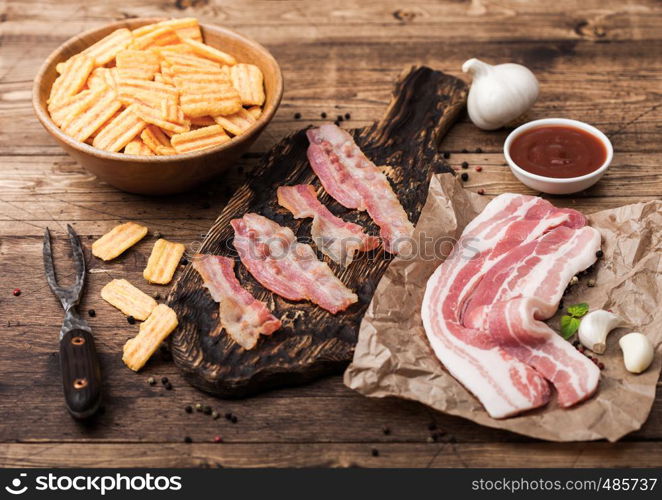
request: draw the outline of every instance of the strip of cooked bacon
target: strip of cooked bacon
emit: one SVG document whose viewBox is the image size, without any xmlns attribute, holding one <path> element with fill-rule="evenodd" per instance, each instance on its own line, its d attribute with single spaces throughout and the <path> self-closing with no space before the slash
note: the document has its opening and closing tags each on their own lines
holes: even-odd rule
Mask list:
<svg viewBox="0 0 662 500">
<path fill-rule="evenodd" d="M 201 276 L 212 297 L 219 305 L 220 324 L 230 336 L 234 340 L 245 349 L 253 349 L 257 343 L 260 334 L 269 335 L 281 327 L 281 321 L 272 315 L 264 303 L 256 299 L 246 290 L 241 286 L 233 271 L 235 261 L 228 257 L 204 254 L 196 254 L 193 260 L 193 266 Z"/>
<path fill-rule="evenodd" d="M 347 266 L 352 262 L 355 253 L 372 250 L 379 245 L 379 239 L 363 232 L 363 228 L 356 224 L 344 221 L 332 213 L 318 200 L 314 186 L 307 184 L 302 184 L 291 186 L 282 186 L 277 188 L 278 203 L 291 212 L 296 219 L 303 218 L 313 218 L 311 233 L 312 238 L 320 251 L 342 266 Z"/>
<path fill-rule="evenodd" d="M 316 128 L 308 129 L 307 134 L 310 144 L 307 154 L 311 165 L 326 191 L 345 207 L 368 212 L 370 216 L 380 228 L 380 235 L 384 243 L 384 247 L 389 253 L 397 254 L 407 247 L 414 229 L 384 173 L 367 158 L 347 132 L 332 124 L 326 124 Z"/>
<path fill-rule="evenodd" d="M 290 300 L 309 300 L 334 314 L 345 309 L 358 300 L 357 296 L 336 277 L 326 263 L 319 261 L 313 249 L 307 244 L 299 243 L 291 229 L 282 226 L 269 219 L 254 213 L 247 213 L 242 218 L 232 220 L 231 224 L 235 231 L 234 246 L 242 261 L 254 278 L 266 288 Z"/>
</svg>

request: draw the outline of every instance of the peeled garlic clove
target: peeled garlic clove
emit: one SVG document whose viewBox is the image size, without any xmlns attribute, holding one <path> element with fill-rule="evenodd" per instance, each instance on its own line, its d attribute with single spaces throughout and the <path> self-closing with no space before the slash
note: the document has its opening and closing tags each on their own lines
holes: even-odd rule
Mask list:
<svg viewBox="0 0 662 500">
<path fill-rule="evenodd" d="M 463 72 L 472 74 L 473 80 L 468 97 L 467 107 L 469 116 L 472 122 L 478 127 L 485 130 L 495 130 L 513 121 L 529 110 L 535 102 L 539 93 L 539 84 L 534 74 L 527 68 L 519 64 L 509 63 L 492 66 L 475 58 L 466 61 L 462 67 Z"/>
<path fill-rule="evenodd" d="M 587 313 L 581 320 L 578 332 L 578 338 L 582 345 L 596 353 L 601 354 L 605 352 L 606 348 L 606 340 L 610 331 L 622 324 L 622 321 L 620 317 L 606 310 L 597 310 Z"/>
<path fill-rule="evenodd" d="M 654 357 L 654 348 L 652 342 L 644 334 L 637 332 L 633 332 L 624 336 L 619 340 L 619 344 L 622 350 L 625 367 L 629 372 L 637 374 L 646 370 L 652 362 Z"/>
</svg>

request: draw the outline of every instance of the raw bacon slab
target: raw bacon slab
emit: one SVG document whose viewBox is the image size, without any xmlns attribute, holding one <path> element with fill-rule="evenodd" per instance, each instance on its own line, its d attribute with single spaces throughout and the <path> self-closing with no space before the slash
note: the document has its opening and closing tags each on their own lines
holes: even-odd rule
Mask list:
<svg viewBox="0 0 662 500">
<path fill-rule="evenodd" d="M 344 221 L 330 212 L 318 199 L 314 187 L 309 184 L 301 184 L 293 186 L 280 186 L 277 190 L 278 203 L 291 212 L 296 219 L 303 218 L 313 218 L 311 234 L 313 240 L 320 251 L 344 267 L 350 264 L 356 252 L 364 252 L 376 248 L 379 244 L 378 238 L 364 233 L 362 227 L 356 224 Z"/>
<path fill-rule="evenodd" d="M 545 200 L 536 197 L 506 194 L 496 198 L 466 227 L 451 256 L 437 268 L 428 282 L 422 307 L 422 316 L 427 336 L 436 354 L 448 371 L 478 398 L 492 418 L 503 418 L 544 405 L 550 400 L 550 382 L 556 390 L 560 407 L 568 407 L 590 397 L 598 387 L 599 369 L 543 322 L 554 314 L 570 278 L 594 263 L 600 244 L 600 234 L 587 225 L 582 213 L 567 209 L 558 209 Z"/>
<path fill-rule="evenodd" d="M 257 343 L 260 334 L 269 335 L 281 327 L 281 322 L 268 311 L 267 305 L 256 299 L 242 287 L 234 273 L 234 259 L 215 255 L 196 254 L 193 259 L 193 266 L 202 278 L 213 299 L 219 303 L 219 319 L 221 327 L 240 345 L 246 349 L 253 349 Z"/>
<path fill-rule="evenodd" d="M 308 156 L 311 166 L 327 192 L 345 207 L 367 212 L 380 228 L 380 235 L 388 252 L 396 254 L 409 243 L 414 228 L 384 173 L 368 159 L 347 132 L 332 124 L 326 124 L 319 127 L 308 130 L 307 135 L 310 142 Z"/>
<path fill-rule="evenodd" d="M 238 253 L 242 262 L 256 280 L 266 288 L 290 300 L 309 300 L 334 314 L 345 309 L 358 300 L 357 295 L 347 288 L 333 273 L 326 263 L 319 261 L 314 251 L 308 244 L 298 243 L 292 230 L 258 214 L 248 213 L 240 219 L 235 219 L 230 222 L 235 232 L 234 246 Z"/>
</svg>

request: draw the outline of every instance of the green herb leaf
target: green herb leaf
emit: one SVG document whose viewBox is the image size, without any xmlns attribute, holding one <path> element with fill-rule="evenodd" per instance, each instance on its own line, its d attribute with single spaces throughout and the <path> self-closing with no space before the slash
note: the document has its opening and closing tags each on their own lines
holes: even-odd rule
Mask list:
<svg viewBox="0 0 662 500">
<path fill-rule="evenodd" d="M 580 323 L 580 319 L 567 315 L 561 316 L 560 326 L 561 324 L 561 334 L 564 339 L 567 340 L 578 330 Z"/>
<path fill-rule="evenodd" d="M 567 310 L 569 315 L 576 318 L 579 318 L 585 315 L 589 311 L 589 307 L 587 303 L 580 303 L 568 307 Z"/>
</svg>

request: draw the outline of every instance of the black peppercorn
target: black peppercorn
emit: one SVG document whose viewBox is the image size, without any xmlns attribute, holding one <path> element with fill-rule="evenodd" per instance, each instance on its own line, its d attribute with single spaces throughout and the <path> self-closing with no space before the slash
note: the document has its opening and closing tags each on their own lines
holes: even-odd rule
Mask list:
<svg viewBox="0 0 662 500">
<path fill-rule="evenodd" d="M 96 315 L 96 311 L 93 309 L 89 309 L 88 311 L 88 315 L 91 317 L 95 317 Z"/>
<path fill-rule="evenodd" d="M 297 112 L 294 115 L 294 119 L 298 120 L 301 119 L 302 116 L 301 113 Z"/>
<path fill-rule="evenodd" d="M 429 431 L 433 431 L 437 429 L 437 426 L 435 422 L 432 422 L 428 424 L 428 429 Z"/>
<path fill-rule="evenodd" d="M 164 385 L 164 386 L 166 390 L 172 390 L 173 387 L 171 383 L 169 382 Z"/>
<path fill-rule="evenodd" d="M 231 420 L 232 416 L 232 413 L 228 412 L 224 414 L 224 418 L 228 420 Z"/>
<path fill-rule="evenodd" d="M 238 418 L 234 415 L 233 414 L 230 420 L 233 424 L 236 424 L 238 422 Z"/>
<path fill-rule="evenodd" d="M 462 162 L 461 166 L 463 169 L 467 169 L 469 165 L 468 162 L 464 161 L 465 162 Z"/>
<path fill-rule="evenodd" d="M 451 153 L 449 152 L 444 152 L 443 154 L 443 158 L 445 159 L 449 159 L 451 157 Z"/>
<path fill-rule="evenodd" d="M 378 457 L 379 455 L 379 450 L 375 448 L 371 450 L 371 453 L 373 457 Z"/>
<path fill-rule="evenodd" d="M 184 438 L 184 442 L 187 443 L 192 443 L 193 441 L 191 437 L 187 436 Z"/>
<path fill-rule="evenodd" d="M 186 265 L 188 264 L 188 260 L 184 257 L 182 257 L 180 261 L 181 266 L 182 265 Z"/>
<path fill-rule="evenodd" d="M 134 317 L 132 316 L 128 316 L 127 318 L 127 322 L 132 325 L 135 324 L 136 321 Z"/>
<path fill-rule="evenodd" d="M 207 415 L 211 415 L 212 411 L 212 408 L 209 406 L 204 406 L 203 411 L 203 413 Z"/>
<path fill-rule="evenodd" d="M 344 118 L 347 120 L 349 120 L 351 117 L 350 113 L 345 113 Z"/>
<path fill-rule="evenodd" d="M 165 376 L 161 378 L 161 383 L 165 385 L 169 381 L 167 377 L 165 377 Z"/>
<path fill-rule="evenodd" d="M 187 405 L 186 407 L 185 405 L 185 412 L 190 414 L 191 413 L 193 412 L 193 409 L 191 405 Z"/>
<path fill-rule="evenodd" d="M 390 435 L 391 431 L 389 427 L 383 427 L 382 431 L 384 435 Z"/>
<path fill-rule="evenodd" d="M 467 173 L 462 173 L 461 176 L 461 180 L 465 182 L 468 181 L 469 177 Z"/>
<path fill-rule="evenodd" d="M 336 119 L 338 122 L 342 122 L 344 119 L 342 115 L 338 115 Z"/>
<path fill-rule="evenodd" d="M 478 147 L 479 148 L 476 148 L 475 152 L 479 154 L 482 153 L 483 153 L 483 152 L 482 148 Z"/>
<path fill-rule="evenodd" d="M 326 112 L 322 112 L 320 115 L 322 119 L 326 119 L 327 118 L 327 114 Z"/>
<path fill-rule="evenodd" d="M 604 252 L 602 250 L 598 250 L 595 255 L 596 255 L 597 258 L 602 258 L 604 256 Z"/>
</svg>

